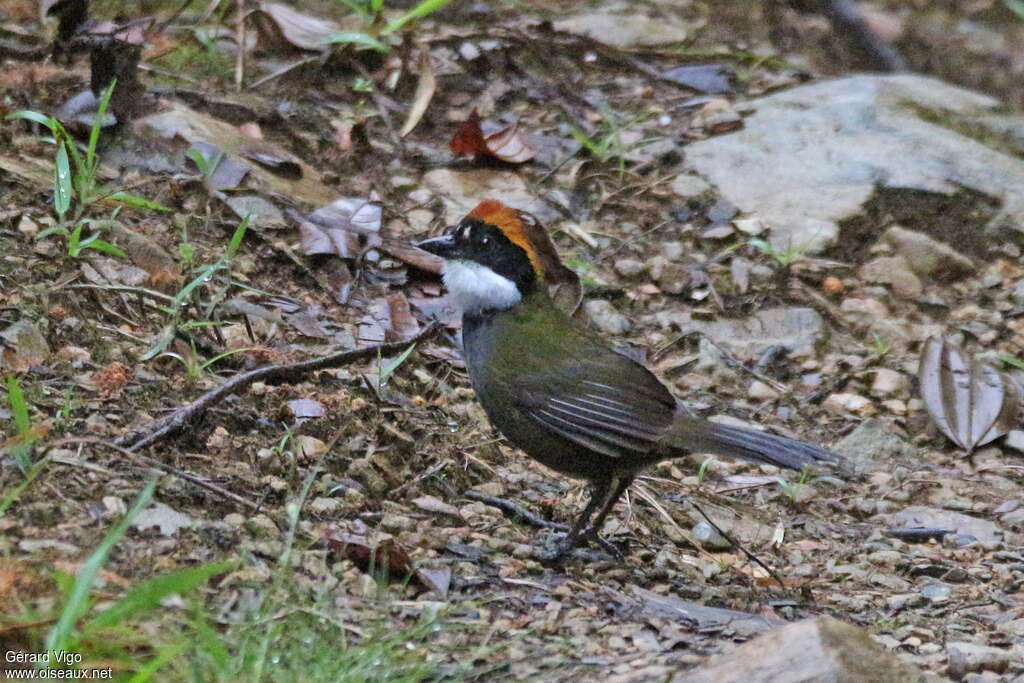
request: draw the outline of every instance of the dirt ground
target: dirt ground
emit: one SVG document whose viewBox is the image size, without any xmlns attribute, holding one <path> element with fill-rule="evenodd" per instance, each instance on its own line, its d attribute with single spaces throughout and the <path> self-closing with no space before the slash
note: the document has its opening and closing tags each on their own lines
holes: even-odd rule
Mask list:
<svg viewBox="0 0 1024 683">
<path fill-rule="evenodd" d="M 863 67 L 863 57 L 806 3 L 651 2 L 639 8 L 624 44 L 596 41 L 579 28 L 622 8 L 609 3 L 454 3 L 385 34 L 357 22 L 341 3 L 302 3 L 300 18 L 268 12 L 246 23 L 249 49 L 239 58 L 235 9 L 194 3 L 93 3 L 91 18 L 129 22 L 147 15 L 139 69 L 119 70 L 121 123 L 99 137 L 99 190 L 87 204 L 78 191 L 62 223 L 54 190 L 55 146 L 40 126 L 21 118 L 0 124 L 0 320 L 7 399 L 0 398 L 0 600 L 3 649 L 39 650 L 67 597 L 67 584 L 158 470 L 154 502 L 115 545 L 91 593 L 100 607 L 160 573 L 226 560 L 233 564 L 200 586 L 140 614 L 104 648 L 95 632 L 79 643 L 89 666 L 109 666 L 125 678 L 176 642 L 185 661 L 158 669 L 156 679 L 206 679 L 200 621 L 225 638 L 230 656 L 243 657 L 239 624 L 258 622 L 284 643 L 291 619 L 310 614 L 348 634 L 354 652 L 383 633 L 406 634 L 380 656 L 404 678 L 664 680 L 755 634 L 719 617 L 683 619 L 671 610 L 693 603 L 785 621 L 826 614 L 865 628 L 898 657 L 936 675 L 1007 681 L 1024 673 L 1023 453 L 996 440 L 969 457 L 931 425 L 916 386 L 922 339 L 882 339 L 868 331 L 863 314 L 883 310 L 895 329 L 950 325 L 969 349 L 1022 358 L 1020 239 L 1006 238 L 1007 252 L 953 246 L 975 260 L 976 272 L 953 283 L 929 284 L 925 305 L 858 279 L 864 237 L 890 227 L 885 210 L 869 214 L 824 255 L 772 253 L 732 226 L 737 210 L 709 190 L 688 193 L 681 169 L 687 143 L 741 127 L 745 103 L 759 95 Z M 653 367 L 679 397 L 704 415 L 730 416 L 833 447 L 870 421 L 882 434 L 849 447 L 880 467 L 852 479 L 822 471 L 802 475 L 697 455 L 661 464 L 639 479 L 604 527 L 622 558 L 588 549 L 550 567 L 531 553 L 549 534 L 464 492 L 515 501 L 542 518 L 568 523 L 587 501 L 584 483 L 557 476 L 503 443 L 474 400 L 436 271 L 402 245 L 441 231 L 486 196 L 529 210 L 549 226 L 564 261 L 580 274 L 588 298 L 611 302 L 599 325 Z M 1006 3 L 891 2 L 865 5 L 869 21 L 916 69 L 994 94 L 1021 111 L 1024 22 Z M 17 0 L 0 9 L 5 60 L 0 78 L 0 112 L 54 112 L 90 83 L 90 53 L 33 58 L 44 32 L 35 3 Z M 683 310 L 704 321 L 743 318 L 768 308 L 816 310 L 829 330 L 801 353 L 734 358 L 670 323 Z M 135 436 L 179 407 L 248 370 L 382 343 L 388 349 L 323 369 L 268 376 L 223 397 L 186 427 L 133 452 Z M 318 51 L 300 49 L 316 18 L 384 39 L 380 51 L 355 40 Z M 475 108 L 494 156 L 454 154 L 449 141 Z M 302 643 L 271 659 L 283 678 L 303 679 Z M 951 643 L 986 645 L 986 661 L 951 668 Z M 125 253 L 73 245 L 72 229 L 85 218 L 81 241 L 94 234 Z M 382 670 L 327 662 L 326 670 L 364 681 Z M 757 564 L 708 529 L 704 513 L 760 560 Z M 118 202 L 118 189 L 160 204 L 167 212 Z M 319 223 L 308 215 L 342 197 L 353 200 Z M 651 42 L 655 24 L 680 32 L 675 42 Z M 20 425 L 13 393 L 23 392 L 30 426 Z M 245 214 L 252 216 L 236 252 L 229 244 Z M 440 319 L 407 356 L 404 342 Z M 424 671 L 404 670 L 408 655 L 428 663 Z M 522 140 L 536 153 L 526 161 L 514 153 Z M 673 81 L 666 71 L 707 64 Z M 65 122 L 84 144 L 89 127 Z"/>
</svg>

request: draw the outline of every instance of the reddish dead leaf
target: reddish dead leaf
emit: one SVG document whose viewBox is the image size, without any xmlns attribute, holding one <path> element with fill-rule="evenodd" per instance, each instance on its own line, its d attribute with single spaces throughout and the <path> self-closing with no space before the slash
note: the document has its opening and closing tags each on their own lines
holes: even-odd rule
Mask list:
<svg viewBox="0 0 1024 683">
<path fill-rule="evenodd" d="M 399 338 L 406 338 L 411 337 L 418 333 L 420 328 L 418 321 L 412 314 L 409 303 L 404 295 L 400 292 L 396 292 L 386 298 L 389 309 L 392 329 Z"/>
<path fill-rule="evenodd" d="M 90 379 L 96 386 L 100 388 L 102 396 L 108 397 L 120 391 L 130 380 L 134 378 L 134 371 L 124 364 L 118 361 L 114 361 L 101 370 L 91 375 Z"/>
<path fill-rule="evenodd" d="M 361 535 L 349 534 L 334 530 L 329 530 L 326 535 L 328 548 L 349 560 L 362 570 L 376 574 L 384 574 L 390 578 L 401 579 L 411 574 L 414 569 L 413 562 L 407 551 L 395 542 L 393 538 L 388 537 L 376 543 Z"/>
<path fill-rule="evenodd" d="M 959 347 L 940 337 L 932 337 L 927 340 L 920 360 L 919 377 L 922 396 L 927 410 L 939 429 L 967 453 L 971 453 L 976 447 L 988 443 L 1013 428 L 1020 411 L 1021 390 L 1012 377 L 968 356 Z"/>
<path fill-rule="evenodd" d="M 476 110 L 473 109 L 466 121 L 462 123 L 450 142 L 450 149 L 457 154 L 491 156 L 510 163 L 523 163 L 530 160 L 536 155 L 536 151 L 528 144 L 519 130 L 518 121 L 488 132 L 484 131 L 485 122 L 481 120 Z M 489 127 L 496 125 L 491 123 Z"/>
<path fill-rule="evenodd" d="M 440 274 L 443 261 L 440 257 L 425 251 L 411 244 L 404 240 L 391 238 L 383 238 L 380 247 L 398 260 L 430 273 Z"/>
</svg>

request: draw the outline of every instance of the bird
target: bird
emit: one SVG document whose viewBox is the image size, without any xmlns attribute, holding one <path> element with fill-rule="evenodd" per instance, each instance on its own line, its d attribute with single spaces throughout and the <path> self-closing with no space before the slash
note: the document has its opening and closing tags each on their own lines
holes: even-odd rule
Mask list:
<svg viewBox="0 0 1024 683">
<path fill-rule="evenodd" d="M 551 296 L 548 286 L 565 280 L 565 269 L 546 230 L 531 214 L 485 198 L 448 233 L 418 242 L 417 247 L 442 258 L 441 279 L 456 307 L 461 310 L 463 359 L 477 398 L 493 426 L 515 447 L 554 471 L 590 482 L 590 498 L 585 508 L 552 552 L 537 554 L 558 561 L 583 541 L 591 540 L 606 546 L 599 533 L 608 514 L 638 474 L 659 461 L 703 452 L 800 471 L 810 465 L 843 463 L 840 455 L 814 444 L 754 430 L 711 422 L 689 411 L 647 367 L 614 349 L 600 334 L 562 310 Z"/>
</svg>

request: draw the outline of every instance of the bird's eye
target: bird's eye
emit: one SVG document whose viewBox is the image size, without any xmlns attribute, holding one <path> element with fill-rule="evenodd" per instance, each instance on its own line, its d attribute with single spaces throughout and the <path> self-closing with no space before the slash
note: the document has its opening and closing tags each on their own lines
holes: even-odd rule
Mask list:
<svg viewBox="0 0 1024 683">
<path fill-rule="evenodd" d="M 490 242 L 490 238 L 486 235 L 481 238 L 480 243 L 485 246 L 489 244 Z"/>
</svg>

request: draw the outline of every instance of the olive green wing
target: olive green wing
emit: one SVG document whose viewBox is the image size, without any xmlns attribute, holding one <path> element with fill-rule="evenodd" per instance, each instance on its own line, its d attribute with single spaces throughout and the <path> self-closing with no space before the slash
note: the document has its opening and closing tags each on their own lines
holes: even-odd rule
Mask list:
<svg viewBox="0 0 1024 683">
<path fill-rule="evenodd" d="M 563 358 L 543 371 L 520 375 L 514 379 L 513 391 L 519 408 L 540 425 L 575 443 L 612 458 L 652 452 L 672 425 L 676 408 L 676 400 L 654 375 L 643 366 L 605 347 L 594 345 L 587 349 L 588 353 Z"/>
</svg>

